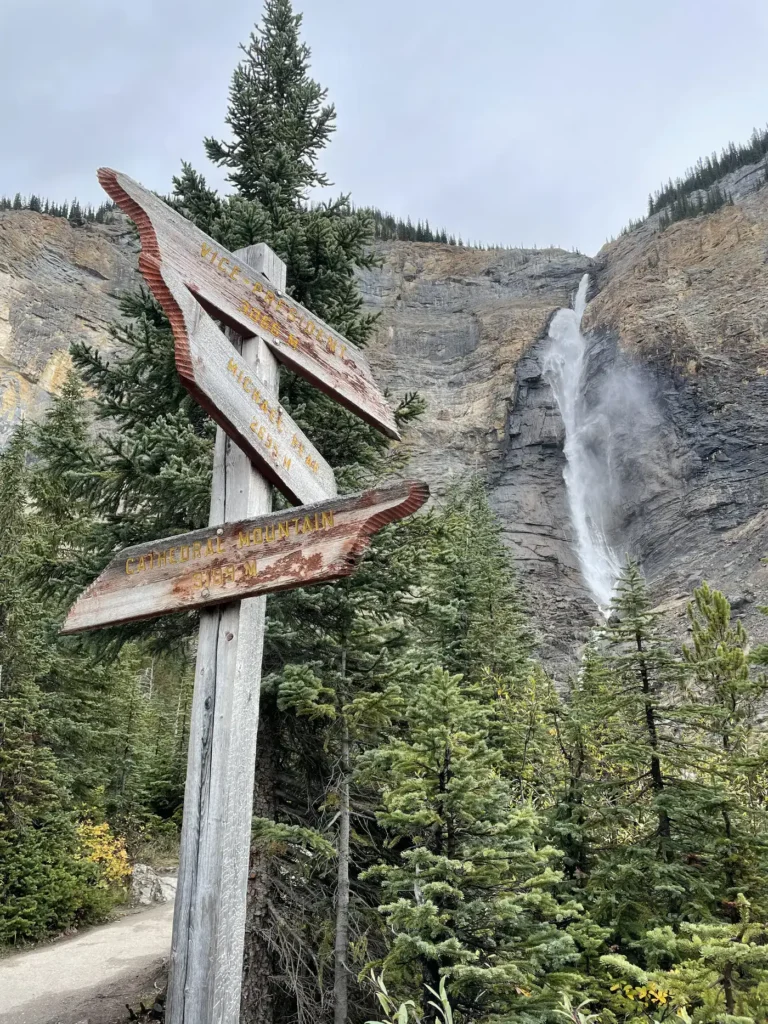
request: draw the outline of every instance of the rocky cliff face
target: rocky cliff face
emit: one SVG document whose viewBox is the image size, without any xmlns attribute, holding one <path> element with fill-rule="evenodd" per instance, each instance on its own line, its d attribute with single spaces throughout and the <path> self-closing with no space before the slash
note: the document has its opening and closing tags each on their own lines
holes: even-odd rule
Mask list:
<svg viewBox="0 0 768 1024">
<path fill-rule="evenodd" d="M 631 366 L 642 378 L 650 414 L 616 426 L 616 486 L 610 538 L 615 547 L 640 556 L 673 632 L 685 633 L 684 596 L 704 577 L 726 590 L 754 636 L 768 640 L 768 622 L 755 605 L 768 602 L 767 570 L 759 561 L 768 551 L 768 188 L 756 189 L 760 174 L 747 168 L 729 184 L 737 203 L 705 218 L 677 223 L 660 234 L 653 219 L 604 248 L 595 259 L 559 250 L 480 251 L 425 243 L 382 243 L 382 267 L 360 277 L 367 306 L 382 313 L 370 354 L 378 380 L 396 396 L 417 389 L 426 399 L 427 413 L 407 438 L 412 474 L 428 478 L 438 498 L 453 480 L 476 474 L 484 478 L 519 566 L 529 603 L 542 628 L 544 657 L 562 676 L 575 646 L 597 618 L 597 609 L 585 590 L 574 549 L 563 478 L 563 425 L 542 367 L 549 323 L 556 309 L 569 304 L 583 274 L 591 274 L 590 299 L 583 325 L 590 338 L 586 400 L 618 366 Z M 126 222 L 81 228 L 28 212 L 0 212 L 0 441 L 23 414 L 36 415 L 67 372 L 67 346 L 76 336 L 109 349 L 108 323 L 117 316 L 117 295 L 135 281 L 136 244 Z"/>
<path fill-rule="evenodd" d="M 378 375 L 397 395 L 414 388 L 426 396 L 429 412 L 410 438 L 413 468 L 434 483 L 438 495 L 452 477 L 482 473 L 519 566 L 529 601 L 544 631 L 543 656 L 563 674 L 576 641 L 585 638 L 598 613 L 585 590 L 574 549 L 563 478 L 563 424 L 542 368 L 548 323 L 556 309 L 569 303 L 584 272 L 591 274 L 590 300 L 583 324 L 591 343 L 586 384 L 587 399 L 620 364 L 642 380 L 649 414 L 619 425 L 615 439 L 617 484 L 610 539 L 616 549 L 640 557 L 672 634 L 686 634 L 685 604 L 691 588 L 706 578 L 725 591 L 755 639 L 768 640 L 768 621 L 756 607 L 768 602 L 768 569 L 759 561 L 768 551 L 768 187 L 762 189 L 763 169 L 744 169 L 725 183 L 736 202 L 711 216 L 680 222 L 659 233 L 656 217 L 604 248 L 594 260 L 561 251 L 478 252 L 434 245 L 393 243 L 383 247 L 384 268 L 362 278 L 367 303 L 382 312 L 381 326 L 371 350 Z"/>
<path fill-rule="evenodd" d="M 0 447 L 25 415 L 37 417 L 51 394 L 58 390 L 70 369 L 69 344 L 76 339 L 108 351 L 112 347 L 107 327 L 119 316 L 118 295 L 136 282 L 136 247 L 132 230 L 124 219 L 107 226 L 91 225 L 75 228 L 64 219 L 49 217 L 27 211 L 0 211 Z"/>
</svg>

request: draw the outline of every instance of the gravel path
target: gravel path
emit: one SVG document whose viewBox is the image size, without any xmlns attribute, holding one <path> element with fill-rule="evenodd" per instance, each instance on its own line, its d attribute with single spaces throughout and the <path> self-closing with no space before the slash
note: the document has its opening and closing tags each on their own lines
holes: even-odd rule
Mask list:
<svg viewBox="0 0 768 1024">
<path fill-rule="evenodd" d="M 170 900 L 166 903 L 130 913 L 115 922 L 89 929 L 78 935 L 0 960 L 0 1024 L 94 1024 L 127 1018 L 125 1004 L 134 1002 L 151 991 L 153 981 L 160 974 L 169 954 L 174 903 Z"/>
</svg>

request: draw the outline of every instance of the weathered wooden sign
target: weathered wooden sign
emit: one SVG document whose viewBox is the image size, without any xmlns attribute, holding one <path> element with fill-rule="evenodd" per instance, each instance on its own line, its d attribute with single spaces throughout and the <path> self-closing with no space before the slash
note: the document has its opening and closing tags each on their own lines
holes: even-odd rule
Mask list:
<svg viewBox="0 0 768 1024">
<path fill-rule="evenodd" d="M 61 630 L 65 635 L 183 610 L 213 605 L 343 577 L 351 573 L 374 533 L 390 522 L 407 517 L 423 505 L 429 494 L 425 483 L 405 482 L 335 499 L 134 546 L 121 551 L 73 605 Z"/>
<path fill-rule="evenodd" d="M 238 1024 L 265 602 L 264 594 L 349 575 L 376 530 L 419 509 L 429 495 L 425 483 L 401 483 L 337 499 L 333 472 L 277 401 L 279 371 L 275 356 L 386 433 L 398 437 L 392 413 L 374 383 L 364 357 L 341 336 L 284 295 L 287 268 L 263 243 L 231 255 L 127 176 L 103 169 L 98 175 L 107 192 L 136 221 L 142 241 L 140 269 L 169 318 L 174 332 L 177 370 L 188 389 L 219 424 L 214 452 L 209 528 L 122 550 L 71 608 L 61 632 L 74 633 L 186 609 L 201 608 L 180 855 L 166 1013 L 167 1024 Z M 301 506 L 273 514 L 270 481 Z M 206 310 L 232 325 L 234 336 L 228 340 Z"/>
<path fill-rule="evenodd" d="M 112 169 L 102 168 L 98 173 L 101 184 L 110 196 L 135 222 L 139 230 L 144 255 L 173 270 L 203 305 L 241 334 L 261 337 L 275 353 L 276 357 L 334 399 L 391 437 L 399 438 L 394 416 L 373 378 L 368 362 L 360 350 L 331 327 L 272 285 L 266 277 L 252 269 L 131 178 Z M 184 349 L 181 345 L 179 370 L 185 382 L 189 382 L 189 369 L 183 365 Z M 144 259 L 141 266 L 142 272 L 155 265 Z"/>
<path fill-rule="evenodd" d="M 175 338 L 177 369 L 186 386 L 212 417 L 245 451 L 265 476 L 294 502 L 311 503 L 335 495 L 337 491 L 333 471 L 279 403 L 277 396 L 264 384 L 258 367 L 250 367 L 185 286 L 180 276 L 169 266 L 142 252 L 139 261 L 140 269 L 171 322 Z"/>
</svg>

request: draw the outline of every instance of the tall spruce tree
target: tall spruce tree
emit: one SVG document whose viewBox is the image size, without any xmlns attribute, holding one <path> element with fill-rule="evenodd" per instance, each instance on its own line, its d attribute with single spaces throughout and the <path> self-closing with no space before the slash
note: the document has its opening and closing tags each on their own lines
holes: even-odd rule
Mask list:
<svg viewBox="0 0 768 1024">
<path fill-rule="evenodd" d="M 109 895 L 97 887 L 98 876 L 93 865 L 81 857 L 71 797 L 66 784 L 66 776 L 52 754 L 50 739 L 53 721 L 47 712 L 41 682 L 58 668 L 55 646 L 51 641 L 51 616 L 42 610 L 23 584 L 31 533 L 26 513 L 29 500 L 28 435 L 24 426 L 16 432 L 0 458 L 0 708 L 0 945 L 38 939 L 105 911 L 110 905 Z"/>
<path fill-rule="evenodd" d="M 597 921 L 613 928 L 619 945 L 634 942 L 657 923 L 678 921 L 707 905 L 712 894 L 696 866 L 697 849 L 691 845 L 693 823 L 701 811 L 700 788 L 687 785 L 685 757 L 677 739 L 684 715 L 679 706 L 681 667 L 659 629 L 658 614 L 652 611 L 647 588 L 636 563 L 628 561 L 618 582 L 608 624 L 599 634 L 599 646 L 593 647 L 573 699 L 589 761 L 589 777 L 579 783 L 583 801 L 579 807 L 581 842 L 597 852 L 589 860 L 587 887 Z M 591 817 L 592 835 L 585 834 L 585 815 Z"/>
<path fill-rule="evenodd" d="M 245 57 L 233 74 L 227 122 L 233 141 L 223 142 L 210 138 L 205 139 L 206 152 L 212 162 L 228 168 L 228 178 L 239 196 L 259 202 L 274 218 L 306 201 L 309 188 L 328 186 L 328 178 L 317 168 L 317 160 L 335 128 L 334 106 L 324 103 L 328 92 L 307 75 L 311 50 L 300 40 L 301 14 L 294 14 L 289 0 L 266 0 L 261 28 L 252 33 L 248 44 L 242 47 Z"/>
<path fill-rule="evenodd" d="M 381 880 L 385 902 L 381 907 L 393 936 L 384 964 L 387 973 L 405 995 L 418 998 L 426 1020 L 436 1019 L 431 990 L 437 991 L 442 977 L 447 978 L 452 1008 L 469 1020 L 497 1016 L 524 1021 L 545 1020 L 559 986 L 577 985 L 578 950 L 568 931 L 554 924 L 568 920 L 569 910 L 559 905 L 554 893 L 559 877 L 553 867 L 558 853 L 541 840 L 541 822 L 530 805 L 517 804 L 501 773 L 502 755 L 490 746 L 490 710 L 478 700 L 476 690 L 462 686 L 461 678 L 435 667 L 410 684 L 403 732 L 370 754 L 368 770 L 382 788 L 382 806 L 377 818 L 401 853 L 393 863 L 382 862 L 368 873 Z"/>
<path fill-rule="evenodd" d="M 711 864 L 724 873 L 719 887 L 721 911 L 733 924 L 739 921 L 740 900 L 746 899 L 752 921 L 768 912 L 765 884 L 768 848 L 768 824 L 759 782 L 766 766 L 764 744 L 758 731 L 758 718 L 768 686 L 768 679 L 750 667 L 748 638 L 742 623 L 732 624 L 730 606 L 725 596 L 705 583 L 695 591 L 688 609 L 693 645 L 683 647 L 684 658 L 691 671 L 691 711 L 688 724 L 691 740 L 701 748 L 700 773 L 706 781 L 712 814 L 707 819 Z"/>
</svg>

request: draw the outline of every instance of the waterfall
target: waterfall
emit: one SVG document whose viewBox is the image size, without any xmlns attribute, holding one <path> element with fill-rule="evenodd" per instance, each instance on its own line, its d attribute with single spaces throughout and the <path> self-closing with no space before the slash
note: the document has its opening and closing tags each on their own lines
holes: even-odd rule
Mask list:
<svg viewBox="0 0 768 1024">
<path fill-rule="evenodd" d="M 609 604 L 622 561 L 608 541 L 608 525 L 613 509 L 611 500 L 616 488 L 612 480 L 611 436 L 614 426 L 613 419 L 599 403 L 590 407 L 586 392 L 589 345 L 581 331 L 581 322 L 586 305 L 590 275 L 585 274 L 581 280 L 572 309 L 561 309 L 555 314 L 549 329 L 550 344 L 544 356 L 543 374 L 551 387 L 561 414 L 565 432 L 564 452 L 566 460 L 564 478 L 577 555 L 584 580 L 600 608 Z"/>
</svg>

